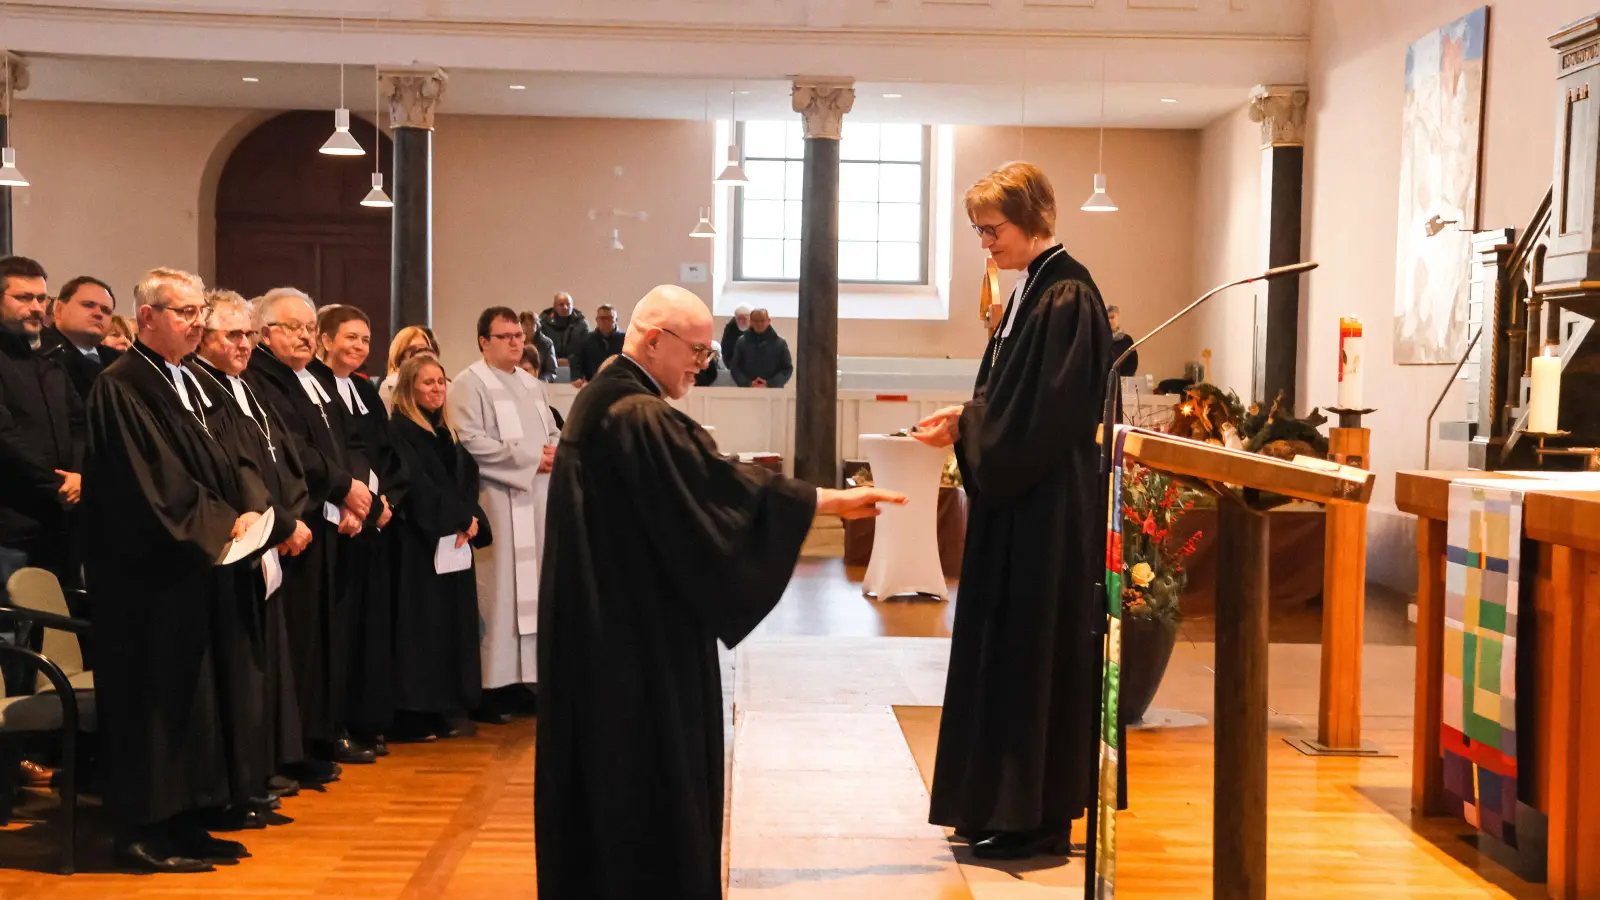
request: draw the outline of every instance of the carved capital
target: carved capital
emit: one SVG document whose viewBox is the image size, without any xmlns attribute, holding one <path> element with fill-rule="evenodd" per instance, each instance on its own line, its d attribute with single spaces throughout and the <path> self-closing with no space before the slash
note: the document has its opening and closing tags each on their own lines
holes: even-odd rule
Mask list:
<svg viewBox="0 0 1600 900">
<path fill-rule="evenodd" d="M 1288 146 L 1303 146 L 1305 141 L 1305 129 L 1309 95 L 1306 87 L 1289 85 L 1260 85 L 1253 89 L 1250 96 L 1250 119 L 1261 126 L 1263 147 Z"/>
<path fill-rule="evenodd" d="M 442 68 L 414 68 L 386 69 L 380 71 L 381 94 L 388 99 L 391 128 L 405 127 L 433 130 L 436 111 L 442 98 L 448 77 Z"/>
<path fill-rule="evenodd" d="M 852 110 L 855 97 L 852 78 L 797 78 L 792 83 L 792 109 L 803 116 L 806 138 L 840 139 L 843 116 Z"/>
<path fill-rule="evenodd" d="M 29 65 L 26 59 L 13 53 L 4 53 L 5 65 L 0 67 L 0 91 L 9 91 L 13 93 L 25 90 L 29 85 Z"/>
</svg>

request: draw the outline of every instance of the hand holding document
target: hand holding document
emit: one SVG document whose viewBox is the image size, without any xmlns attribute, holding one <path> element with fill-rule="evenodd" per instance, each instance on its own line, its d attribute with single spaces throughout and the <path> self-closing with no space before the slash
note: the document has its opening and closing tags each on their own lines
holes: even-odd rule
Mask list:
<svg viewBox="0 0 1600 900">
<path fill-rule="evenodd" d="M 437 575 L 465 571 L 471 567 L 473 560 L 473 550 L 469 543 L 458 542 L 458 535 L 452 534 L 439 539 L 435 556 L 435 568 Z"/>
<path fill-rule="evenodd" d="M 251 522 L 225 547 L 216 565 L 230 565 L 249 557 L 259 551 L 265 546 L 274 525 L 274 511 L 269 508 L 265 513 L 258 516 Z M 242 522 L 251 513 L 241 517 Z"/>
</svg>

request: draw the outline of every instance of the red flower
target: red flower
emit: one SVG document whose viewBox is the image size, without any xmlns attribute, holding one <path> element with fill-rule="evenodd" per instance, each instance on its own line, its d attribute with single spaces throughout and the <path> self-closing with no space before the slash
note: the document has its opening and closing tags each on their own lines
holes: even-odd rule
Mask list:
<svg viewBox="0 0 1600 900">
<path fill-rule="evenodd" d="M 1147 535 L 1155 535 L 1157 531 L 1157 527 L 1154 515 L 1152 514 L 1144 521 L 1143 528 L 1143 533 Z"/>
</svg>

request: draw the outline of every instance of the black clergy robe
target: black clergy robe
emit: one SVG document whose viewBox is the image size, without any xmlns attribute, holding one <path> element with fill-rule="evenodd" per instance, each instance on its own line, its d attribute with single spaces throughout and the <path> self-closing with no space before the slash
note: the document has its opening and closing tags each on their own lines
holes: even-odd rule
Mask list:
<svg viewBox="0 0 1600 900">
<path fill-rule="evenodd" d="M 140 344 L 97 378 L 88 406 L 89 448 L 82 491 L 87 575 L 101 597 L 91 611 L 97 635 L 96 696 L 104 769 L 104 799 L 115 818 L 128 826 L 161 822 L 185 811 L 241 803 L 258 794 L 270 774 L 260 742 L 260 680 L 251 671 L 252 641 L 246 611 L 256 599 L 245 585 L 258 574 L 253 561 L 216 566 L 239 514 L 269 507 L 258 463 L 235 444 L 226 408 L 204 403 L 195 384 L 205 378 L 190 367 L 186 386 L 193 412 L 183 406 L 166 363 Z"/>
<path fill-rule="evenodd" d="M 973 400 L 963 408 L 956 454 L 971 502 L 931 798 L 931 823 L 973 831 L 1066 831 L 1092 798 L 1099 682 L 1091 626 L 1107 601 L 1090 590 L 1104 561 L 1098 557 L 1105 527 L 1098 469 L 1097 431 L 1112 339 L 1103 302 L 1086 268 L 1056 246 L 1030 263 L 1027 294 L 1008 305 L 1009 338 L 1005 322 L 995 331 L 981 364 Z"/>
<path fill-rule="evenodd" d="M 538 665 L 539 721 L 536 754 L 537 865 L 540 896 L 606 898 L 719 898 L 724 766 L 718 640 L 732 648 L 779 602 L 815 512 L 816 489 L 808 484 L 719 457 L 707 432 L 663 400 L 650 376 L 625 356 L 601 373 L 579 394 L 564 427 L 552 474 L 540 589 Z"/>
<path fill-rule="evenodd" d="M 342 648 L 345 694 L 342 703 L 345 725 L 357 735 L 368 736 L 383 733 L 390 725 L 394 712 L 393 605 L 392 571 L 394 562 L 392 528 L 378 528 L 383 508 L 378 496 L 403 492 L 404 473 L 389 433 L 389 413 L 376 388 L 358 374 L 349 379 L 352 397 L 347 403 L 332 369 L 316 359 L 307 366 L 342 412 L 345 459 L 352 474 L 373 489 L 373 503 L 358 535 L 337 537 L 340 546 L 336 582 L 340 598 L 335 622 L 338 629 L 336 644 Z"/>
<path fill-rule="evenodd" d="M 276 547 L 293 534 L 295 522 L 308 517 L 308 495 L 301 463 L 281 419 L 259 401 L 247 384 L 244 388 L 244 402 L 249 405 L 249 416 L 243 415 L 230 377 L 197 357 L 194 364 L 210 379 L 202 379 L 202 386 L 215 404 L 239 411 L 235 433 L 247 452 L 261 464 L 261 474 L 276 516 L 272 546 Z M 264 579 L 252 578 L 249 587 L 255 597 L 254 621 L 262 636 L 258 662 L 263 677 L 264 739 L 272 773 L 304 758 L 304 744 L 294 680 L 283 586 L 268 599 Z"/>
<path fill-rule="evenodd" d="M 308 494 L 304 518 L 314 538 L 302 554 L 284 560 L 283 606 L 289 629 L 289 647 L 304 740 L 324 744 L 338 739 L 345 691 L 343 648 L 338 643 L 339 598 L 337 589 L 338 525 L 324 516 L 324 504 L 341 505 L 354 478 L 346 460 L 342 407 L 336 398 L 320 407 L 313 403 L 297 374 L 260 344 L 243 376 L 260 401 L 278 415 L 301 463 Z"/>
<path fill-rule="evenodd" d="M 488 518 L 479 505 L 478 463 L 443 426 L 427 430 L 401 413 L 391 420 L 392 443 L 408 474 L 405 490 L 390 500 L 396 506 L 390 530 L 397 544 L 394 608 L 394 699 L 396 709 L 437 714 L 463 713 L 478 706 L 481 690 L 477 588 L 474 569 L 439 575 L 434 564 L 439 539 L 465 532 L 476 517 L 479 530 L 471 542 L 474 548 L 488 547 L 493 541 Z"/>
</svg>

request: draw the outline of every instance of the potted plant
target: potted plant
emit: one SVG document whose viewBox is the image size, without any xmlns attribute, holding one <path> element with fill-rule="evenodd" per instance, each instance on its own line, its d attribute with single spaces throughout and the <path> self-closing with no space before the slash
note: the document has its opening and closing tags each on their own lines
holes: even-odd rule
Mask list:
<svg viewBox="0 0 1600 900">
<path fill-rule="evenodd" d="M 1124 724 L 1140 722 L 1155 695 L 1171 657 L 1181 616 L 1180 597 L 1188 581 L 1183 561 L 1193 553 L 1202 535 L 1196 531 L 1180 544 L 1173 537 L 1173 526 L 1193 509 L 1201 493 L 1176 481 L 1171 475 L 1134 463 L 1125 467 L 1122 484 L 1123 544 L 1122 605 L 1122 650 L 1120 670 L 1120 713 Z"/>
</svg>

